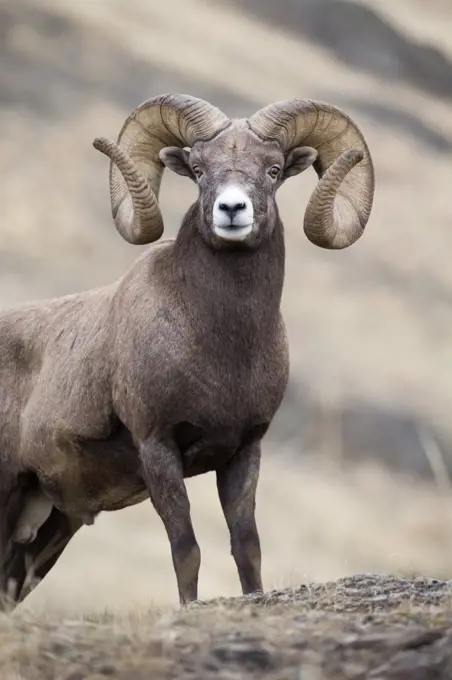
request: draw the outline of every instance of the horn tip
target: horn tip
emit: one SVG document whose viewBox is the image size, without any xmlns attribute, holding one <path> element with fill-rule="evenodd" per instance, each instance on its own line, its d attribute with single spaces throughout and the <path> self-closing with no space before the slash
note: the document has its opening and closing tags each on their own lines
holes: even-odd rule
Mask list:
<svg viewBox="0 0 452 680">
<path fill-rule="evenodd" d="M 93 140 L 92 144 L 95 149 L 103 153 L 105 153 L 107 148 L 111 147 L 112 143 L 111 140 L 108 139 L 104 137 L 97 137 Z"/>
<path fill-rule="evenodd" d="M 360 148 L 354 147 L 343 154 L 347 157 L 356 164 L 360 162 L 364 159 L 364 151 Z"/>
</svg>

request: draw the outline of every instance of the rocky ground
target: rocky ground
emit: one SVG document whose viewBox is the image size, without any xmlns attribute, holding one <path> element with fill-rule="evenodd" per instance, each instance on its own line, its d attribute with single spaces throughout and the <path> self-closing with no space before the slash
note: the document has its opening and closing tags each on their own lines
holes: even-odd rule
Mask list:
<svg viewBox="0 0 452 680">
<path fill-rule="evenodd" d="M 305 585 L 293 590 L 277 590 L 261 595 L 196 603 L 186 610 L 162 614 L 140 614 L 120 619 L 106 615 L 100 620 L 32 620 L 22 616 L 4 616 L 0 623 L 0 677 L 5 678 L 80 680 L 99 680 L 107 677 L 129 680 L 179 678 L 231 680 L 235 678 L 263 678 L 283 680 L 434 680 L 452 678 L 452 581 L 421 578 L 406 579 L 371 575 L 359 575 L 324 584 Z"/>
</svg>

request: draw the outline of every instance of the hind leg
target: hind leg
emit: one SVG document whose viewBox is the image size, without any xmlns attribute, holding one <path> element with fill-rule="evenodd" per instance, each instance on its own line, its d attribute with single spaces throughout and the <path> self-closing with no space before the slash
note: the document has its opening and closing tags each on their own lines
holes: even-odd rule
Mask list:
<svg viewBox="0 0 452 680">
<path fill-rule="evenodd" d="M 42 580 L 56 563 L 71 539 L 82 525 L 82 520 L 72 519 L 54 507 L 48 518 L 38 530 L 35 540 L 28 544 L 14 543 L 12 539 L 14 531 L 23 512 L 27 496 L 37 490 L 36 477 L 23 475 L 16 479 L 7 487 L 0 489 L 0 518 L 1 522 L 0 559 L 0 596 L 10 605 L 17 605 L 37 585 L 37 581 Z"/>
<path fill-rule="evenodd" d="M 53 507 L 49 518 L 39 530 L 36 539 L 30 544 L 16 544 L 12 543 L 9 558 L 4 568 L 7 586 L 7 597 L 14 604 L 20 603 L 49 572 L 56 563 L 71 539 L 82 525 L 81 521 L 77 520 L 74 522 L 63 513 Z"/>
</svg>

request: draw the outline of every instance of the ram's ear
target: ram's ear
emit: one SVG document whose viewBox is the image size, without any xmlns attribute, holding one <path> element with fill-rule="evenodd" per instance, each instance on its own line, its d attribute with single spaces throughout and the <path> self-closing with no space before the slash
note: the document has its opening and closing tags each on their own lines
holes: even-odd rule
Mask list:
<svg viewBox="0 0 452 680">
<path fill-rule="evenodd" d="M 187 176 L 194 180 L 195 178 L 189 164 L 189 149 L 177 147 L 164 147 L 159 153 L 159 158 L 165 166 L 167 168 L 182 176 Z"/>
<path fill-rule="evenodd" d="M 284 181 L 289 177 L 294 176 L 304 171 L 314 163 L 318 154 L 317 150 L 311 147 L 298 147 L 289 152 L 286 158 L 283 174 Z"/>
</svg>

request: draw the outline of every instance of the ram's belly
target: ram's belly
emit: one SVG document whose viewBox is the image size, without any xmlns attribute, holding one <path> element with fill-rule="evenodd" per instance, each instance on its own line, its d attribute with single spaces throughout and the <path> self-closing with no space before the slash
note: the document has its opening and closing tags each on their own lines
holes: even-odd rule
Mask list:
<svg viewBox="0 0 452 680">
<path fill-rule="evenodd" d="M 226 464 L 238 450 L 254 441 L 261 439 L 268 427 L 269 422 L 261 422 L 257 419 L 247 421 L 235 427 L 222 427 L 196 426 L 188 422 L 181 423 L 174 428 L 173 435 L 182 457 L 184 476 L 191 477 L 217 470 Z"/>
<path fill-rule="evenodd" d="M 43 488 L 56 507 L 70 515 L 80 516 L 97 514 L 102 511 L 118 510 L 145 501 L 149 495 L 143 479 L 139 455 L 129 431 L 121 424 L 107 438 L 100 440 L 80 440 L 57 451 L 54 458 L 46 456 L 45 464 L 36 470 Z M 196 426 L 187 421 L 169 427 L 169 431 L 181 456 L 184 477 L 192 477 L 216 470 L 226 464 L 241 447 L 262 437 L 268 426 L 267 422 L 259 422 L 259 417 L 239 423 L 217 424 L 205 423 L 201 426 Z"/>
<path fill-rule="evenodd" d="M 100 506 L 99 511 L 111 511 L 118 510 L 135 505 L 149 499 L 149 495 L 145 485 L 141 483 L 136 485 L 123 485 L 106 490 L 100 497 Z"/>
<path fill-rule="evenodd" d="M 182 455 L 183 463 L 184 477 L 189 478 L 217 470 L 230 460 L 234 454 L 236 450 L 235 448 L 223 447 L 219 446 L 215 447 L 210 446 L 194 452 L 188 451 Z"/>
<path fill-rule="evenodd" d="M 97 442 L 91 441 L 82 443 L 82 462 L 87 500 L 100 510 L 106 511 L 122 509 L 140 502 L 148 498 L 148 493 L 142 477 L 138 453 L 131 436 L 125 427 L 121 427 L 117 432 L 107 440 Z"/>
<path fill-rule="evenodd" d="M 48 451 L 35 469 L 43 489 L 57 508 L 68 514 L 77 516 L 94 515 L 102 511 L 117 510 L 140 502 L 146 499 L 148 495 L 142 476 L 138 453 L 131 436 L 125 427 L 119 425 L 107 438 L 99 440 L 77 440 L 71 443 L 67 442 L 50 452 Z"/>
</svg>

